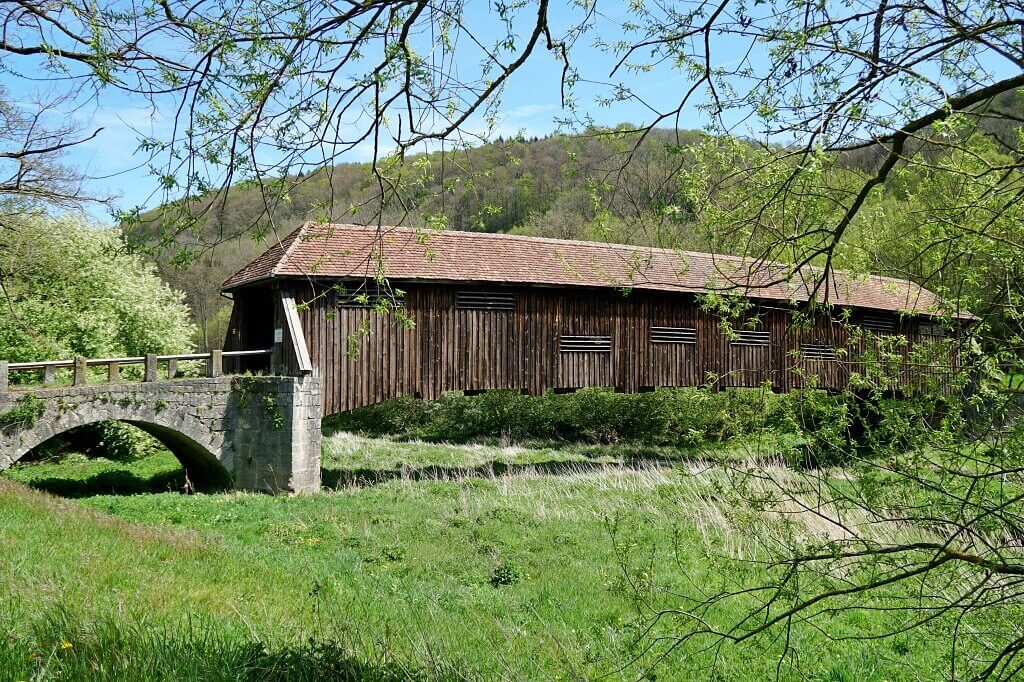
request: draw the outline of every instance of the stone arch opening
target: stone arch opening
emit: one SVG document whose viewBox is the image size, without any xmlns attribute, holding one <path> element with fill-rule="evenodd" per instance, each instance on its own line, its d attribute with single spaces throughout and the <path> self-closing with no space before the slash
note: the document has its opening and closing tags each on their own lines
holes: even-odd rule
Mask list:
<svg viewBox="0 0 1024 682">
<path fill-rule="evenodd" d="M 110 417 L 106 419 L 85 420 L 62 424 L 62 428 L 49 429 L 26 439 L 12 463 L 20 461 L 46 444 L 77 428 L 108 421 L 115 421 L 130 425 L 153 437 L 176 458 L 181 465 L 184 473 L 185 489 L 190 491 L 207 492 L 225 490 L 233 487 L 230 473 L 214 452 L 192 437 L 173 427 L 139 419 Z"/>
<path fill-rule="evenodd" d="M 224 490 L 232 487 L 232 481 L 229 472 L 215 454 L 205 447 L 185 434 L 165 426 L 152 423 L 133 420 L 121 420 L 136 427 L 154 437 L 170 451 L 182 465 L 185 471 L 186 485 L 197 491 Z"/>
</svg>

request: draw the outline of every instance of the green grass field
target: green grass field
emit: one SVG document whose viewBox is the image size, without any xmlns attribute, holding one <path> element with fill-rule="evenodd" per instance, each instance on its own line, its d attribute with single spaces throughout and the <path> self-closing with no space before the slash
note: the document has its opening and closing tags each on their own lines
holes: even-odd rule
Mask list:
<svg viewBox="0 0 1024 682">
<path fill-rule="evenodd" d="M 324 440 L 324 472 L 334 490 L 297 498 L 234 493 L 186 496 L 174 493 L 122 494 L 173 488 L 179 475 L 172 457 L 162 452 L 126 465 L 72 455 L 56 461 L 17 466 L 0 477 L 0 624 L 0 668 L 3 679 L 560 679 L 759 680 L 772 678 L 826 680 L 921 680 L 948 675 L 948 647 L 935 643 L 949 623 L 938 621 L 908 637 L 843 640 L 900 626 L 887 612 L 841 611 L 832 617 L 827 635 L 812 625 L 795 623 L 785 661 L 782 641 L 773 638 L 724 647 L 705 637 L 673 645 L 692 623 L 679 613 L 683 593 L 757 581 L 759 549 L 775 523 L 728 497 L 717 458 L 743 458 L 751 443 L 731 443 L 712 452 L 603 446 L 507 446 L 422 444 L 336 434 Z M 711 627 L 726 628 L 735 622 L 743 603 L 732 602 L 709 613 Z M 829 533 L 812 519 L 796 519 L 814 533 Z M 69 501 L 32 489 L 28 485 L 79 498 Z"/>
</svg>

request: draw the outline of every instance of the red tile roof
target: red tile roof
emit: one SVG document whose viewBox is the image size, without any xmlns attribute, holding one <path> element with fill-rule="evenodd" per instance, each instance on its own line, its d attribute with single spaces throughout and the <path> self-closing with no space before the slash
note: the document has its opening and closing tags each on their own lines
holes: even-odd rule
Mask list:
<svg viewBox="0 0 1024 682">
<path fill-rule="evenodd" d="M 363 279 L 381 272 L 394 281 L 408 280 L 593 287 L 611 287 L 680 292 L 730 291 L 758 298 L 788 301 L 807 301 L 813 289 L 813 278 L 795 277 L 783 282 L 786 267 L 737 257 L 636 246 L 472 232 L 422 230 L 409 228 L 306 223 L 223 283 L 226 290 L 274 277 Z M 937 311 L 940 303 L 937 295 L 907 280 L 833 272 L 828 287 L 829 300 L 836 305 L 925 314 Z"/>
</svg>

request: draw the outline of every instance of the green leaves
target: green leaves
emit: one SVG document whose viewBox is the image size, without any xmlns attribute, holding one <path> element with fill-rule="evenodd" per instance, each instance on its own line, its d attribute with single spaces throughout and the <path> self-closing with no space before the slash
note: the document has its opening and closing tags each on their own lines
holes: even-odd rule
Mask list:
<svg viewBox="0 0 1024 682">
<path fill-rule="evenodd" d="M 17 361 L 67 359 L 77 355 L 96 357 L 132 356 L 147 353 L 176 353 L 191 350 L 194 330 L 181 294 L 170 289 L 138 255 L 128 254 L 119 234 L 67 218 L 58 220 L 33 215 L 23 216 L 15 231 L 7 232 L 5 248 L 0 254 L 0 270 L 8 294 L 9 314 L 0 316 L 0 358 Z"/>
<path fill-rule="evenodd" d="M 27 429 L 33 428 L 45 410 L 45 402 L 30 393 L 18 399 L 16 406 L 0 415 L 0 430 Z"/>
</svg>

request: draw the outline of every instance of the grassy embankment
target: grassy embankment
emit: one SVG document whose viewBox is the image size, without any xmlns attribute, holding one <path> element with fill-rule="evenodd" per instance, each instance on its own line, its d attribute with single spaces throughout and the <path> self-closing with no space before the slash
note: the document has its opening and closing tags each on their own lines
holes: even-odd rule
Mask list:
<svg viewBox="0 0 1024 682">
<path fill-rule="evenodd" d="M 77 458 L 16 468 L 0 479 L 0 553 L 1 671 L 14 680 L 49 674 L 73 678 L 301 679 L 340 673 L 353 679 L 456 678 L 636 678 L 653 665 L 658 679 L 763 679 L 775 676 L 783 642 L 767 641 L 706 649 L 714 640 L 699 638 L 673 650 L 671 636 L 694 626 L 678 613 L 682 593 L 756 581 L 760 568 L 734 559 L 756 559 L 776 520 L 763 517 L 730 496 L 721 469 L 695 456 L 703 454 L 740 458 L 751 445 L 748 439 L 706 451 L 589 446 L 540 448 L 396 442 L 337 433 L 325 442 L 325 474 L 344 484 L 378 471 L 376 485 L 347 485 L 319 495 L 291 498 L 235 493 L 187 496 L 170 493 L 131 496 L 95 495 L 71 503 L 29 489 L 20 483 L 63 480 L 68 492 L 87 495 L 98 480 L 131 480 L 144 489 L 173 482 L 174 462 L 163 452 L 127 465 Z M 906 680 L 937 677 L 945 671 L 945 648 L 929 643 L 926 630 L 889 640 L 834 641 L 810 625 L 794 625 L 791 657 L 781 667 L 783 679 Z M 886 614 L 851 611 L 834 617 L 830 634 L 853 636 L 899 625 Z M 740 603 L 711 611 L 712 627 L 726 627 L 737 619 Z M 801 518 L 809 534 L 835 531 L 811 518 Z M 655 613 L 664 608 L 671 613 L 649 631 Z M 445 476 L 448 480 L 417 480 L 417 474 Z M 779 476 L 798 476 L 778 467 Z"/>
</svg>

